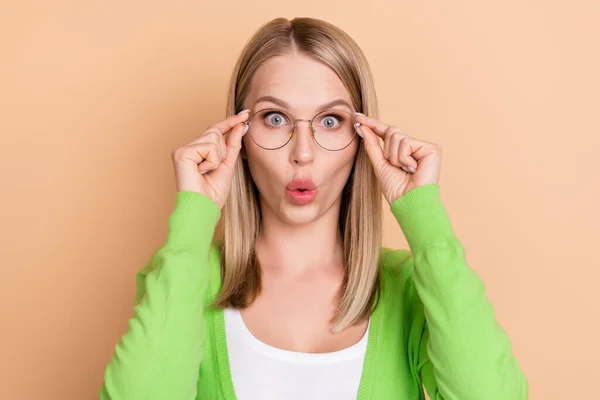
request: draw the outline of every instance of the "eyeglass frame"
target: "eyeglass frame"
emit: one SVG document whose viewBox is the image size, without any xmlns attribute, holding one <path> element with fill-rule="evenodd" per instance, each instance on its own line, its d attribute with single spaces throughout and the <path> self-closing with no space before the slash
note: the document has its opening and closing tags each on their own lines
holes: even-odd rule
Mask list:
<svg viewBox="0 0 600 400">
<path fill-rule="evenodd" d="M 260 145 L 252 136 L 251 132 L 249 131 L 250 137 L 255 144 L 265 150 L 277 150 L 282 148 L 288 144 L 291 141 L 295 134 L 297 125 L 296 124 L 297 121 L 302 121 L 309 122 L 311 136 L 314 142 L 320 147 L 328 151 L 340 151 L 345 149 L 350 146 L 357 136 L 357 130 L 361 123 L 357 122 L 352 112 L 338 109 L 326 109 L 318 112 L 314 115 L 312 119 L 290 118 L 293 122 L 290 136 L 284 144 L 275 148 L 267 148 Z M 315 130 L 313 124 L 314 119 L 319 115 L 331 111 L 341 112 L 349 114 L 353 121 L 354 133 L 352 138 L 347 145 L 340 149 L 335 150 L 327 149 L 320 144 L 315 137 Z M 250 125 L 250 120 L 258 113 L 270 110 L 281 112 L 287 116 L 291 116 L 290 113 L 282 109 L 272 107 L 269 107 L 258 110 L 248 117 L 248 120 L 244 121 L 244 124 L 249 127 Z"/>
</svg>

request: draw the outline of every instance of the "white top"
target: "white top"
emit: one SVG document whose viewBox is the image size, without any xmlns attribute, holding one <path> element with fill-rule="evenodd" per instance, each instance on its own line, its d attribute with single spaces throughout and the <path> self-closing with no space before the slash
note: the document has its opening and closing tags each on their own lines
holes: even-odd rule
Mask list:
<svg viewBox="0 0 600 400">
<path fill-rule="evenodd" d="M 343 350 L 327 353 L 304 353 L 285 350 L 271 346 L 257 339 L 247 328 L 239 311 L 232 308 L 224 308 L 226 339 L 231 373 L 237 400 L 307 400 L 355 400 L 357 396 L 367 345 L 369 327 L 359 342 Z"/>
</svg>

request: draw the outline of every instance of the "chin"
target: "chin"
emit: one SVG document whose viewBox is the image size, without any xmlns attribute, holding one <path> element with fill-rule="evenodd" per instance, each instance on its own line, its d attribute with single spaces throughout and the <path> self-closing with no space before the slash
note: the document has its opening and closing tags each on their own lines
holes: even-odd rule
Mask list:
<svg viewBox="0 0 600 400">
<path fill-rule="evenodd" d="M 287 199 L 284 199 L 279 211 L 280 218 L 291 225 L 303 225 L 311 222 L 318 218 L 320 208 L 318 202 L 314 201 L 308 204 L 299 206 L 289 202 Z"/>
</svg>

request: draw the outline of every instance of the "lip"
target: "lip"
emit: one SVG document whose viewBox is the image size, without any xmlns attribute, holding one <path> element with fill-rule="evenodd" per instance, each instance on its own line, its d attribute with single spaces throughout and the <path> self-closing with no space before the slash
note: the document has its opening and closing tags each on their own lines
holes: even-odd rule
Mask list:
<svg viewBox="0 0 600 400">
<path fill-rule="evenodd" d="M 314 182 L 309 178 L 296 178 L 291 181 L 286 187 L 287 190 L 286 193 L 290 201 L 295 204 L 300 205 L 304 205 L 309 203 L 313 201 L 317 194 L 317 188 Z"/>
<path fill-rule="evenodd" d="M 304 205 L 309 203 L 313 201 L 317 194 L 317 189 L 313 190 L 303 190 L 305 191 L 297 190 L 292 190 L 294 191 L 288 190 L 286 192 L 288 197 L 292 203 L 299 205 Z"/>
<path fill-rule="evenodd" d="M 311 190 L 315 190 L 316 186 L 312 179 L 308 178 L 295 178 L 287 185 L 286 189 L 292 191 L 293 191 L 301 189 L 309 191 Z"/>
</svg>

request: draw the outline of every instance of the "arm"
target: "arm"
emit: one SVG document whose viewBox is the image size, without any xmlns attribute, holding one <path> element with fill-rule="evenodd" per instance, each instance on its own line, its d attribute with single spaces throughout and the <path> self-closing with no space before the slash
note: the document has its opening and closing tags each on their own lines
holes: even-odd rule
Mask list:
<svg viewBox="0 0 600 400">
<path fill-rule="evenodd" d="M 426 319 L 417 351 L 419 355 L 418 369 L 423 383 L 432 400 L 525 400 L 528 396 L 528 383 L 512 351 L 512 346 L 509 338 L 496 319 L 492 304 L 486 296 L 483 282 L 467 264 L 463 247 L 453 232 L 448 215 L 440 200 L 438 184 L 429 184 L 412 189 L 392 204 L 391 209 L 406 237 L 413 255 L 414 269 L 414 284 L 423 308 Z"/>
<path fill-rule="evenodd" d="M 194 191 L 177 192 L 175 207 L 169 218 L 169 227 L 166 243 L 154 253 L 146 265 L 137 275 L 137 289 L 133 316 L 129 321 L 129 328 L 115 348 L 114 354 L 106 369 L 104 382 L 100 394 L 100 400 L 152 400 L 157 399 L 188 400 L 195 399 L 203 341 L 205 334 L 203 320 L 204 296 L 209 280 L 208 255 L 215 227 L 220 217 L 220 208 L 209 198 Z"/>
</svg>

